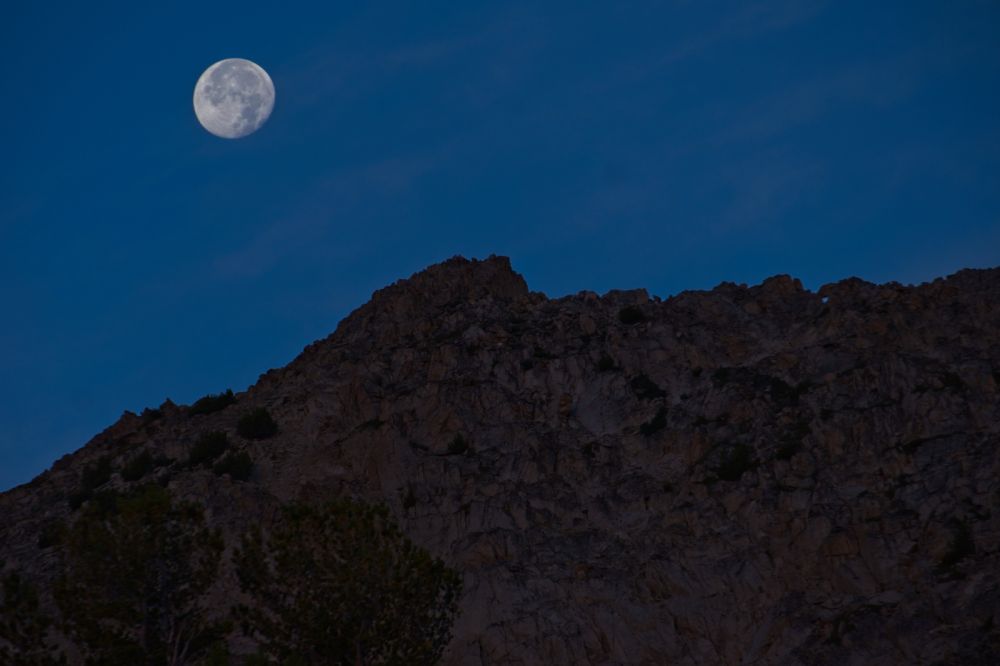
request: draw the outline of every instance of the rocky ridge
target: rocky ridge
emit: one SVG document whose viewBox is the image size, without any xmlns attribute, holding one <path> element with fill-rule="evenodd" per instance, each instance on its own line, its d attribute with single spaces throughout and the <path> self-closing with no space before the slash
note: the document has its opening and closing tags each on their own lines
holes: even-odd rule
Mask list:
<svg viewBox="0 0 1000 666">
<path fill-rule="evenodd" d="M 753 287 L 731 284 L 661 300 L 639 290 L 549 298 L 531 291 L 504 257 L 479 261 L 454 258 L 385 288 L 284 368 L 270 371 L 222 411 L 199 416 L 169 402 L 143 415 L 130 414 L 30 483 L 0 495 L 0 560 L 47 578 L 57 555 L 44 538 L 46 526 L 72 515 L 69 502 L 85 466 L 109 455 L 114 471 L 106 487 L 127 487 L 120 470 L 140 450 L 165 459 L 182 459 L 202 431 L 224 430 L 256 463 L 248 482 L 168 464 L 155 471 L 178 495 L 205 503 L 210 521 L 235 535 L 249 519 L 266 521 L 277 501 L 346 494 L 387 503 L 407 535 L 463 573 L 465 590 L 445 664 L 654 664 L 991 663 L 1000 648 L 1000 269 L 964 271 L 920 286 L 876 285 L 852 278 L 809 292 L 795 279 L 780 275 Z M 236 435 L 237 419 L 257 405 L 267 408 L 281 427 L 277 436 L 259 442 Z M 217 590 L 220 609 L 233 584 L 230 576 Z"/>
</svg>

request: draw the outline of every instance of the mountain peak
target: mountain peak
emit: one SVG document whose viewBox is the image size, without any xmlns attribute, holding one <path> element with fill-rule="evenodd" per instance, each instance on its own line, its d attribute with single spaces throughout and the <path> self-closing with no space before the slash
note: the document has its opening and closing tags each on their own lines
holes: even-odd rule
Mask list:
<svg viewBox="0 0 1000 666">
<path fill-rule="evenodd" d="M 508 257 L 492 255 L 485 259 L 469 259 L 457 256 L 427 268 L 374 292 L 370 300 L 347 317 L 332 336 L 342 340 L 377 339 L 384 342 L 390 338 L 415 334 L 421 337 L 430 330 L 441 315 L 449 310 L 485 301 L 495 304 L 511 304 L 529 296 L 530 292 L 524 278 L 513 270 Z"/>
<path fill-rule="evenodd" d="M 512 301 L 528 295 L 528 287 L 523 277 L 512 269 L 509 257 L 491 255 L 485 259 L 467 259 L 461 256 L 455 256 L 445 261 L 431 266 L 374 293 L 369 305 L 376 308 L 393 307 L 439 308 L 455 302 L 470 302 L 489 297 L 499 300 Z"/>
<path fill-rule="evenodd" d="M 466 585 L 445 663 L 762 663 L 987 663 L 1000 638 L 991 625 L 1000 595 L 996 513 L 1000 419 L 1000 270 L 966 272 L 917 287 L 849 279 L 809 292 L 792 276 L 775 276 L 754 287 L 724 283 L 715 289 L 651 300 L 643 289 L 551 299 L 531 291 L 504 256 L 481 259 L 452 258 L 378 291 L 327 337 L 253 387 L 205 409 L 169 405 L 124 419 L 30 485 L 0 495 L 0 560 L 16 564 L 45 589 L 56 576 L 56 547 L 44 535 L 77 519 L 81 498 L 158 482 L 183 500 L 202 504 L 231 543 L 289 499 L 310 501 L 345 496 L 386 504 L 408 537 L 461 572 Z M 205 434 L 225 434 L 230 452 L 253 465 L 240 479 L 212 465 L 192 463 L 192 450 Z M 278 428 L 264 439 L 246 435 L 241 420 L 264 409 Z M 231 576 L 220 578 L 217 599 L 228 598 Z M 150 467 L 135 481 L 136 460 Z"/>
</svg>

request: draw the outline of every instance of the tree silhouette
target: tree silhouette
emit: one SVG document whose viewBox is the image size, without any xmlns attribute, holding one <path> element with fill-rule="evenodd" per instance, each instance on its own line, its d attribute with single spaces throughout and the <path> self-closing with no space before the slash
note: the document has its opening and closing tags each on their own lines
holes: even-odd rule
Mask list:
<svg viewBox="0 0 1000 666">
<path fill-rule="evenodd" d="M 166 664 L 176 666 L 197 662 L 221 637 L 225 626 L 207 619 L 200 600 L 216 577 L 223 547 L 219 534 L 206 528 L 201 507 L 188 503 L 175 503 L 166 489 L 149 484 L 126 496 L 112 494 L 101 502 L 91 502 L 66 534 L 64 575 L 55 584 L 56 599 L 64 618 L 66 631 L 83 650 L 88 664 L 115 665 Z"/>
<path fill-rule="evenodd" d="M 348 500 L 339 500 L 319 508 L 295 503 L 284 508 L 282 518 L 267 536 L 255 528 L 245 536 L 235 558 L 241 588 L 251 596 L 254 603 L 236 608 L 246 632 L 258 639 L 264 652 L 280 664 L 416 665 L 436 663 L 448 642 L 461 586 L 459 575 L 415 545 L 399 531 L 384 506 L 375 507 Z"/>
<path fill-rule="evenodd" d="M 17 571 L 12 571 L 5 574 L 0 587 L 0 663 L 9 666 L 56 666 L 67 663 L 64 656 L 49 643 L 49 630 L 53 622 L 41 609 L 36 588 Z"/>
</svg>

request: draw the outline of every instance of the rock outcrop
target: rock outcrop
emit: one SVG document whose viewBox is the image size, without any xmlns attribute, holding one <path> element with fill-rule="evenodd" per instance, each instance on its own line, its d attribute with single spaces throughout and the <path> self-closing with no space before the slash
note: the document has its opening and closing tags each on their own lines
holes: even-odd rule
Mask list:
<svg viewBox="0 0 1000 666">
<path fill-rule="evenodd" d="M 232 536 L 250 520 L 264 520 L 277 501 L 344 494 L 387 503 L 408 536 L 464 574 L 464 594 L 445 664 L 987 664 L 1000 652 L 1000 270 L 967 270 L 922 286 L 877 285 L 850 278 L 810 293 L 795 279 L 780 275 L 753 287 L 731 284 L 660 300 L 639 289 L 552 299 L 531 291 L 505 258 L 483 260 L 452 259 L 384 289 L 284 368 L 270 371 L 222 411 L 198 416 L 172 404 L 123 419 L 30 483 L 0 495 L 0 561 L 49 577 L 57 555 L 43 537 L 47 525 L 66 518 L 84 466 L 110 455 L 113 471 L 107 487 L 127 486 L 119 470 L 138 451 L 181 460 L 200 432 L 222 430 L 256 461 L 248 482 L 168 464 L 155 471 L 177 494 L 205 503 L 211 521 Z M 271 440 L 248 441 L 235 434 L 238 417 L 255 407 L 266 406 L 281 428 Z"/>
</svg>

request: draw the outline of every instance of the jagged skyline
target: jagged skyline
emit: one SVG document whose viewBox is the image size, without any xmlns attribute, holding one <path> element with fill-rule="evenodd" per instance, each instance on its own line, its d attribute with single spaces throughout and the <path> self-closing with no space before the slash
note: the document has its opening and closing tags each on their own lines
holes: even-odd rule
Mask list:
<svg viewBox="0 0 1000 666">
<path fill-rule="evenodd" d="M 781 275 L 749 288 L 731 284 L 657 301 L 641 289 L 546 299 L 501 256 L 480 261 L 453 258 L 379 290 L 327 336 L 245 390 L 185 407 L 169 404 L 143 415 L 125 415 L 35 481 L 0 495 L 0 560 L 45 592 L 60 571 L 61 534 L 114 499 L 149 487 L 205 509 L 205 521 L 231 549 L 250 526 L 271 530 L 279 506 L 293 501 L 318 506 L 336 497 L 383 505 L 409 539 L 457 572 L 463 583 L 451 640 L 440 666 L 516 664 L 992 664 L 1000 642 L 997 499 L 1000 495 L 1000 269 L 968 270 L 917 288 L 843 280 L 812 293 L 791 277 Z M 205 617 L 226 615 L 237 593 L 236 563 L 224 557 L 204 601 Z M 229 636 L 233 652 L 253 651 L 236 629 Z"/>
<path fill-rule="evenodd" d="M 772 0 L 757 2 L 513 3 L 384 3 L 354 7 L 315 2 L 278 10 L 269 5 L 179 2 L 168 5 L 24 3 L 8 11 L 0 31 L 0 85 L 13 96 L 0 110 L 0 138 L 8 160 L 0 178 L 0 290 L 4 311 L 0 366 L 0 489 L 26 481 L 128 410 L 249 386 L 263 368 L 282 365 L 385 284 L 451 256 L 508 255 L 536 289 L 555 296 L 582 290 L 645 288 L 659 297 L 729 281 L 756 284 L 773 274 L 792 273 L 811 288 L 855 275 L 874 282 L 915 282 L 1000 262 L 1000 43 L 995 39 L 1000 13 L 995 3 L 884 2 L 872 4 Z M 191 111 L 191 90 L 206 66 L 224 57 L 248 57 L 273 75 L 278 102 L 267 125 L 253 135 L 229 144 L 203 132 Z"/>
</svg>

